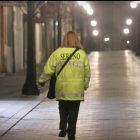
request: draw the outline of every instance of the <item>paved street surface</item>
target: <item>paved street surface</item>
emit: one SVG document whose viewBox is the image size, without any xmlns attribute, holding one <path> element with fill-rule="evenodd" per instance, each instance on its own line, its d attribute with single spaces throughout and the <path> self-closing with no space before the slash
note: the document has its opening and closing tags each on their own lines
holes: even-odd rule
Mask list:
<svg viewBox="0 0 140 140">
<path fill-rule="evenodd" d="M 46 86 L 43 90 L 43 87 L 40 92 L 41 94 L 38 96 L 24 95 L 23 96 L 21 92 L 26 79 L 26 69 L 23 70 L 14 74 L 8 74 L 5 76 L 1 76 L 0 79 L 0 138 L 2 137 L 4 133 L 5 133 L 14 125 L 18 122 L 36 106 L 45 98 L 47 93 L 45 92 L 44 92 L 47 88 L 47 84 Z M 41 73 L 45 63 L 40 63 L 42 64 L 37 65 L 37 79 L 38 79 Z"/>
<path fill-rule="evenodd" d="M 85 93 L 85 101 L 81 103 L 77 125 L 77 129 L 76 140 L 140 140 L 140 64 L 138 58 L 136 61 L 136 57 L 132 55 L 130 51 L 110 51 L 106 52 L 93 52 L 89 54 L 89 56 L 91 67 L 91 76 L 90 87 Z M 30 112 L 26 115 L 9 130 L 5 135 L 1 137 L 1 140 L 67 140 L 67 138 L 58 138 L 59 128 L 59 119 L 58 104 L 55 100 L 51 100 L 45 99 Z"/>
</svg>

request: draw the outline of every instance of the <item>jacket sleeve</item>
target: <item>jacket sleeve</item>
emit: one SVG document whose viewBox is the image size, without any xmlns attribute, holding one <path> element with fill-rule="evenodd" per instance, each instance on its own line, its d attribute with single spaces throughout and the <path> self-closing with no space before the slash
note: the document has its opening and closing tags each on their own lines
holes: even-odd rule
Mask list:
<svg viewBox="0 0 140 140">
<path fill-rule="evenodd" d="M 84 89 L 86 90 L 89 86 L 90 79 L 91 75 L 90 68 L 89 60 L 86 54 L 85 60 L 84 73 Z"/>
<path fill-rule="evenodd" d="M 56 61 L 55 56 L 56 58 L 55 53 L 54 51 L 49 58 L 47 62 L 44 67 L 42 75 L 41 75 L 39 80 L 38 83 L 45 83 L 49 80 L 50 80 L 52 75 L 55 73 L 56 65 Z"/>
</svg>

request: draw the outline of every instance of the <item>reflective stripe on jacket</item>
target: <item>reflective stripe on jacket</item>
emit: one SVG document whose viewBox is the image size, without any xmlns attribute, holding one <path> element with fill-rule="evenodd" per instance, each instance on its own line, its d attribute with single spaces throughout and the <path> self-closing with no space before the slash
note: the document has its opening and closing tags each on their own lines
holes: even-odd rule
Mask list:
<svg viewBox="0 0 140 140">
<path fill-rule="evenodd" d="M 87 55 L 84 51 L 80 49 L 80 50 L 77 51 L 63 69 L 57 79 L 55 87 L 56 96 L 56 100 L 84 100 L 84 90 L 85 90 L 89 87 L 90 75 L 90 68 L 89 61 Z M 55 72 L 56 76 L 61 67 L 70 55 L 75 49 L 76 48 L 59 48 L 53 52 L 49 58 L 44 68 L 42 75 L 40 76 L 39 83 L 46 83 L 51 77 Z"/>
</svg>

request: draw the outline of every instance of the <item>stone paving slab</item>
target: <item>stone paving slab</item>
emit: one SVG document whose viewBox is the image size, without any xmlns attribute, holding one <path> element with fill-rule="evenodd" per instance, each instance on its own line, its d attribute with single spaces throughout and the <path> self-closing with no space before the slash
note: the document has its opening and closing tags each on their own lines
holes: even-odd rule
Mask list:
<svg viewBox="0 0 140 140">
<path fill-rule="evenodd" d="M 140 67 L 139 63 L 135 60 L 130 51 L 112 51 L 108 52 L 93 52 L 89 54 L 89 56 L 91 67 L 91 72 L 92 74 L 89 88 L 85 94 L 85 101 L 81 102 L 79 114 L 78 118 L 77 127 L 76 140 L 140 140 Z M 59 128 L 59 120 L 58 103 L 54 100 L 50 100 L 46 99 L 42 102 L 21 120 L 0 139 L 5 140 L 67 140 L 67 137 L 63 138 L 58 138 Z"/>
<path fill-rule="evenodd" d="M 0 118 L 0 126 L 9 119 L 7 118 Z"/>
<path fill-rule="evenodd" d="M 26 114 L 27 114 L 35 107 L 39 104 L 41 104 L 39 103 L 45 99 L 47 95 L 47 91 L 44 93 L 39 95 L 35 100 L 31 102 L 25 107 L 12 117 L 14 119 L 21 118 Z"/>
<path fill-rule="evenodd" d="M 9 111 L 9 108 L 8 110 L 8 114 L 7 112 L 3 115 L 7 116 L 3 118 L 0 118 L 1 122 L 0 120 L 0 137 L 4 134 L 15 125 L 17 124 L 15 123 L 17 123 L 33 109 L 42 101 L 44 100 L 45 97 L 46 99 L 47 92 L 44 92 L 46 93 L 40 95 L 37 99 L 30 101 L 31 102 L 25 105 L 24 104 L 23 102 L 22 104 L 22 108 L 21 108 L 18 106 L 17 108 L 12 106 L 11 109 L 11 111 Z M 18 105 L 20 104 L 15 104 Z"/>
</svg>

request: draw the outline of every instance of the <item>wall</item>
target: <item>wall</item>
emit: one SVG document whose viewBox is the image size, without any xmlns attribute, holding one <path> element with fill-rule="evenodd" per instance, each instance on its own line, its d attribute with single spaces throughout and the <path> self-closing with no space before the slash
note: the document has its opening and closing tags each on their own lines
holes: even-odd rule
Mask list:
<svg viewBox="0 0 140 140">
<path fill-rule="evenodd" d="M 15 7 L 14 7 L 13 11 L 14 9 L 14 43 L 15 59 L 15 70 L 16 72 L 22 69 L 23 69 L 23 17 L 22 17 L 23 15 L 20 9 L 21 8 Z"/>
<path fill-rule="evenodd" d="M 39 23 L 35 24 L 35 40 L 36 54 L 36 64 L 39 64 L 41 61 L 42 45 L 42 33 L 41 24 L 37 24 Z"/>
<path fill-rule="evenodd" d="M 7 21 L 7 72 L 13 72 L 13 64 L 14 66 L 13 61 L 13 57 L 14 59 L 13 52 L 13 7 L 7 7 L 7 17 L 6 15 Z"/>
<path fill-rule="evenodd" d="M 5 7 L 4 8 L 0 7 L 0 74 L 10 72 L 17 72 L 27 67 L 27 38 L 28 34 L 27 23 L 27 19 L 23 18 L 23 14 L 19 7 Z M 54 24 L 53 19 L 50 19 L 49 22 L 43 23 L 36 23 L 35 28 L 35 40 L 36 58 L 36 62 L 37 64 L 41 63 L 41 61 L 45 60 L 45 62 L 50 55 L 57 47 L 54 43 Z M 56 26 L 56 39 L 57 37 L 57 24 Z M 56 41 L 55 43 L 57 44 L 57 40 L 55 40 Z"/>
<path fill-rule="evenodd" d="M 2 23 L 3 19 L 2 21 L 3 17 L 2 19 L 3 13 L 2 15 L 3 9 L 0 5 L 0 75 L 2 72 Z"/>
<path fill-rule="evenodd" d="M 53 43 L 54 45 L 53 40 L 53 20 L 51 19 L 48 23 L 47 21 L 47 25 L 46 29 L 47 27 L 46 31 L 47 35 L 46 36 L 47 42 L 46 46 L 47 44 L 47 53 L 46 51 L 47 55 L 47 56 L 51 56 L 50 55 L 54 50 Z"/>
<path fill-rule="evenodd" d="M 6 68 L 7 62 L 7 57 L 6 59 L 7 55 L 7 50 L 6 43 L 7 45 L 6 31 L 7 31 L 6 28 L 7 22 L 6 17 L 7 11 L 6 7 L 1 7 L 0 5 L 0 73 L 6 73 L 7 71 L 7 66 Z"/>
</svg>

